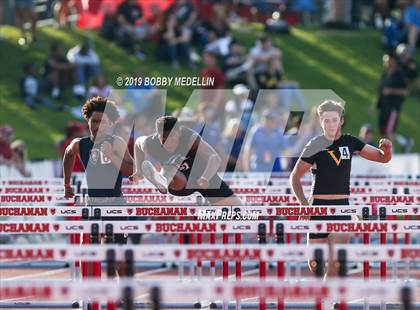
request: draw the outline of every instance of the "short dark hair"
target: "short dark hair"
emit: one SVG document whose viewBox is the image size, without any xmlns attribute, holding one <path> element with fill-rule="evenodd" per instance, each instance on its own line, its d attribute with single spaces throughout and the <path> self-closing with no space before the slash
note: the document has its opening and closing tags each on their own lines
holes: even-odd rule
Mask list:
<svg viewBox="0 0 420 310">
<path fill-rule="evenodd" d="M 172 116 L 160 116 L 156 121 L 156 130 L 158 133 L 162 133 L 164 135 L 168 135 L 173 129 L 178 131 L 179 127 L 178 120 L 176 117 Z"/>
<path fill-rule="evenodd" d="M 94 112 L 100 112 L 105 113 L 110 120 L 115 123 L 119 118 L 119 113 L 114 102 L 111 101 L 104 97 L 98 96 L 96 96 L 91 98 L 86 101 L 82 108 L 82 112 L 85 119 L 89 120 L 93 113 Z"/>
<path fill-rule="evenodd" d="M 23 69 L 24 73 L 28 73 L 31 69 L 35 67 L 33 63 L 25 63 L 23 67 Z"/>
<path fill-rule="evenodd" d="M 238 40 L 234 39 L 233 38 L 229 44 L 229 49 L 233 47 L 232 46 L 236 45 L 240 45 L 240 42 Z"/>
<path fill-rule="evenodd" d="M 216 61 L 218 58 L 218 54 L 216 52 L 208 50 L 204 51 L 203 55 L 207 55 L 213 57 Z"/>
<path fill-rule="evenodd" d="M 260 39 L 259 39 L 261 43 L 263 43 L 267 41 L 272 41 L 271 37 L 270 37 L 266 35 L 262 36 L 261 35 Z"/>
<path fill-rule="evenodd" d="M 342 117 L 344 116 L 345 110 L 343 106 L 340 102 L 328 99 L 324 101 L 318 106 L 317 111 L 318 116 L 321 117 L 324 112 L 329 112 L 331 111 L 336 112 Z"/>
<path fill-rule="evenodd" d="M 52 44 L 50 48 L 51 53 L 55 54 L 60 47 L 61 47 L 60 43 L 56 42 L 52 43 Z"/>
</svg>

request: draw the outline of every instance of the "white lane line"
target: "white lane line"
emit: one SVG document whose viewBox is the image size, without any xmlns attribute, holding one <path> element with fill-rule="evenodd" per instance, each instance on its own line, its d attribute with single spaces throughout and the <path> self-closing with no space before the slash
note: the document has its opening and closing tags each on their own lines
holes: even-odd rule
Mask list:
<svg viewBox="0 0 420 310">
<path fill-rule="evenodd" d="M 3 280 L 7 281 L 14 280 L 22 279 L 35 278 L 41 276 L 45 276 L 52 275 L 60 273 L 62 273 L 69 270 L 68 268 L 61 268 L 59 269 L 48 271 L 37 273 L 27 275 L 23 275 L 12 277 L 4 278 Z"/>
<path fill-rule="evenodd" d="M 136 273 L 134 277 L 137 278 L 145 276 L 153 275 L 154 274 L 159 273 L 173 269 L 170 267 L 164 267 L 157 269 L 148 271 Z"/>
<path fill-rule="evenodd" d="M 149 297 L 149 293 L 147 293 L 145 294 L 139 295 L 134 298 L 134 299 L 138 301 L 139 299 L 148 298 Z"/>
<path fill-rule="evenodd" d="M 29 296 L 21 297 L 17 298 L 5 299 L 0 299 L 0 304 L 6 302 L 16 301 L 25 299 L 35 297 L 35 295 L 31 295 Z"/>
</svg>

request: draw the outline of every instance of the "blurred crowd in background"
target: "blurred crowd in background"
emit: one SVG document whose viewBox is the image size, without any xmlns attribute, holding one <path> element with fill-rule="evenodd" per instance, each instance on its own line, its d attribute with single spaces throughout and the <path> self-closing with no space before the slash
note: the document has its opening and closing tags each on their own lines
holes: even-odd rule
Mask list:
<svg viewBox="0 0 420 310">
<path fill-rule="evenodd" d="M 281 48 L 275 45 L 270 37 L 277 33 L 288 33 L 289 27 L 297 24 L 356 29 L 374 26 L 382 31 L 382 43 L 385 49 L 383 59 L 384 68 L 378 89 L 377 99 L 370 109 L 379 111 L 378 126 L 366 123 L 360 130 L 360 138 L 372 145 L 375 132 L 396 141 L 404 152 L 409 152 L 415 140 L 396 134 L 399 115 L 406 97 L 410 95 L 410 90 L 420 92 L 418 66 L 413 56 L 418 42 L 420 23 L 420 0 L 375 0 L 277 0 L 273 1 L 231 0 L 197 0 L 153 1 L 154 5 L 145 5 L 147 1 L 129 0 L 112 1 L 106 0 L 16 0 L 0 2 L 0 24 L 4 18 L 6 9 L 14 10 L 14 23 L 22 30 L 18 45 L 36 44 L 38 21 L 51 19 L 55 27 L 76 26 L 95 30 L 104 38 L 117 44 L 140 60 L 155 59 L 168 64 L 174 69 L 187 68 L 200 71 L 201 78 L 214 78 L 214 85 L 202 88 L 215 91 L 208 94 L 204 91 L 195 110 L 187 108 L 173 112 L 184 125 L 196 130 L 226 159 L 227 170 L 258 171 L 285 171 L 291 169 L 294 160 L 278 161 L 272 166 L 273 159 L 299 153 L 309 139 L 320 133 L 315 113 L 309 110 L 311 120 L 302 125 L 298 136 L 286 133 L 278 125 L 284 122 L 300 125 L 299 115 L 289 115 L 291 103 L 304 109 L 305 103 L 297 81 L 288 80 L 283 64 L 285 60 Z M 51 46 L 48 58 L 42 64 L 28 63 L 23 67 L 20 88 L 23 102 L 33 109 L 41 105 L 54 110 L 65 110 L 77 117 L 79 109 L 60 104 L 68 88 L 81 102 L 93 96 L 111 97 L 113 89 L 102 73 L 101 60 L 92 41 L 86 39 L 68 50 L 58 41 Z M 117 102 L 127 100 L 133 103 L 130 109 L 120 106 L 121 121 L 114 127 L 114 134 L 131 137 L 127 141 L 131 153 L 136 137 L 153 133 L 154 125 L 149 116 L 163 100 L 160 91 L 149 86 L 135 86 L 125 91 Z M 27 177 L 24 161 L 28 154 L 23 140 L 14 140 L 13 128 L 6 124 L 0 127 L 0 164 L 13 165 Z M 233 38 L 231 25 L 254 22 L 265 23 L 266 35 L 259 37 L 249 49 L 239 40 Z M 83 122 L 72 121 L 67 124 L 64 139 L 57 144 L 57 152 L 60 157 L 72 139 L 89 134 Z M 262 89 L 272 90 L 264 93 L 263 105 L 255 109 L 258 93 Z M 143 49 L 145 43 L 153 42 L 155 52 L 147 54 Z M 83 171 L 80 161 L 75 165 L 75 171 Z M 143 73 L 139 70 L 133 72 L 133 77 L 141 77 Z M 228 96 L 220 89 L 232 89 L 232 94 Z M 30 27 L 24 27 L 25 22 L 29 22 Z M 43 11 L 38 10 L 42 3 Z"/>
</svg>

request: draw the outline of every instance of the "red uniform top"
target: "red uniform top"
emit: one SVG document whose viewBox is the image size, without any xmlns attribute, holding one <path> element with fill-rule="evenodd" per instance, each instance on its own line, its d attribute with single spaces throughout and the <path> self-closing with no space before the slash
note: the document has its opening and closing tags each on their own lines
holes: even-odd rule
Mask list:
<svg viewBox="0 0 420 310">
<path fill-rule="evenodd" d="M 4 157 L 6 159 L 12 159 L 13 153 L 9 143 L 8 143 L 1 141 L 0 142 L 0 156 Z"/>
</svg>

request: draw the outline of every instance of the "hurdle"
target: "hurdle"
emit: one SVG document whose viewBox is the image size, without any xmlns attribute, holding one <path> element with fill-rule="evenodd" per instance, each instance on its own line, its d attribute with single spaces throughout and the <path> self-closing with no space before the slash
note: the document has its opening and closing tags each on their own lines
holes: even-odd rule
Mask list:
<svg viewBox="0 0 420 310">
<path fill-rule="evenodd" d="M 160 295 L 168 299 L 175 299 L 181 295 L 188 300 L 202 300 L 211 296 L 218 299 L 234 300 L 239 299 L 253 298 L 257 296 L 263 297 L 270 301 L 279 299 L 296 301 L 301 300 L 314 300 L 320 297 L 324 299 L 339 299 L 343 301 L 349 301 L 353 299 L 362 297 L 377 301 L 386 296 L 393 300 L 398 301 L 402 304 L 407 304 L 413 309 L 419 308 L 418 299 L 412 296 L 418 296 L 418 286 L 414 283 L 352 280 L 350 282 L 345 278 L 332 280 L 327 283 L 314 279 L 299 283 L 277 282 L 269 278 L 264 282 L 220 282 L 182 283 L 170 281 L 160 282 L 137 282 L 127 279 L 121 280 L 118 285 L 113 281 L 106 280 L 102 281 L 88 280 L 81 283 L 68 283 L 60 281 L 41 281 L 34 283 L 9 281 L 0 288 L 2 295 L 8 298 L 16 298 L 31 294 L 40 300 L 50 299 L 71 300 L 81 295 L 83 299 L 90 297 L 95 301 L 101 301 L 105 295 L 112 300 L 118 300 L 125 295 L 121 292 L 129 288 L 135 295 L 159 286 Z M 221 307 L 217 304 L 217 308 Z"/>
<path fill-rule="evenodd" d="M 37 206 L 3 206 L 0 210 L 0 215 L 14 217 L 24 216 L 37 217 L 61 217 L 74 216 L 83 217 L 83 210 L 89 211 L 88 216 L 92 215 L 95 209 L 99 209 L 101 217 L 112 216 L 151 216 L 155 217 L 178 216 L 196 216 L 199 211 L 206 213 L 211 212 L 220 213 L 221 216 L 223 212 L 236 211 L 235 214 L 242 214 L 245 212 L 256 212 L 263 216 L 290 216 L 313 215 L 334 215 L 341 214 L 362 215 L 364 205 L 342 206 L 344 205 L 312 206 L 258 206 L 258 209 L 248 205 L 240 206 L 191 206 L 187 205 L 178 207 L 171 205 L 147 206 L 96 206 L 56 206 L 41 205 Z M 420 205 L 395 206 L 391 205 L 388 207 L 384 205 L 386 215 L 419 215 L 419 211 Z M 378 210 L 383 206 L 369 206 L 373 215 L 379 215 Z"/>
<path fill-rule="evenodd" d="M 26 195 L 22 194 L 18 195 L 0 195 L 0 205 L 4 206 L 45 205 L 65 206 L 74 205 L 86 205 L 85 197 L 80 195 L 76 196 L 76 204 L 74 199 L 65 198 L 60 195 Z M 143 195 L 128 195 L 124 197 L 128 205 L 144 204 L 153 205 L 169 205 L 173 204 L 192 205 L 202 205 L 202 197 L 198 194 L 183 197 L 170 195 L 152 194 L 145 194 Z M 411 205 L 420 204 L 420 195 L 368 195 L 364 194 L 351 196 L 350 201 L 351 205 L 376 204 L 390 205 L 403 204 Z M 247 205 L 298 205 L 299 203 L 294 195 L 266 194 L 242 194 L 237 196 Z"/>
<path fill-rule="evenodd" d="M 387 224 L 386 228 L 387 227 L 390 225 L 391 225 L 393 231 L 397 231 L 400 232 L 400 229 L 398 229 L 398 226 L 394 228 L 392 225 L 396 224 L 392 222 L 389 223 L 387 222 L 382 224 Z M 289 231 L 293 232 L 294 230 L 292 229 L 298 229 L 300 232 L 300 229 L 298 228 L 293 228 L 291 225 L 290 231 L 286 224 L 285 232 Z M 407 229 L 412 232 L 413 232 L 411 226 L 407 226 L 407 227 L 402 226 L 402 230 Z M 152 225 L 149 230 L 150 231 L 152 231 Z M 315 222 L 314 225 L 320 224 Z M 290 223 L 286 221 L 282 223 Z M 334 223 L 338 224 L 336 222 L 332 222 L 330 223 Z M 320 231 L 323 229 L 317 229 Z M 109 224 L 111 223 L 107 223 L 104 225 Z M 412 224 L 410 223 L 408 223 L 408 225 Z M 127 223 L 123 223 L 124 225 Z M 365 224 L 369 224 L 371 223 L 367 223 Z M 328 224 L 328 222 L 325 223 Z M 57 232 L 59 231 L 58 229 Z M 401 222 L 400 220 L 399 222 Z M 404 220 L 403 222 L 405 222 Z M 340 222 L 339 224 L 341 224 Z M 383 227 L 382 225 L 381 227 Z M 311 229 L 310 227 L 309 229 Z M 326 227 L 325 229 L 327 229 Z M 313 227 L 312 228 L 313 230 Z M 223 232 L 223 229 L 222 230 Z"/>
<path fill-rule="evenodd" d="M 330 230 L 342 232 L 343 229 L 355 231 L 360 234 L 366 234 L 371 241 L 373 237 L 379 235 L 381 244 L 377 247 L 370 244 L 363 247 L 346 248 L 347 245 L 341 248 L 337 248 L 337 254 L 339 257 L 339 266 L 343 267 L 340 274 L 344 275 L 346 271 L 343 266 L 347 266 L 351 261 L 366 261 L 371 263 L 365 268 L 372 270 L 372 262 L 380 261 L 379 279 L 386 281 L 389 276 L 387 272 L 386 260 L 390 261 L 393 267 L 403 262 L 405 267 L 409 266 L 409 263 L 418 259 L 418 252 L 414 245 L 409 243 L 417 241 L 407 237 L 413 234 L 418 234 L 418 224 L 414 221 L 409 221 L 407 216 L 418 216 L 418 196 L 415 190 L 406 191 L 394 190 L 393 186 L 401 186 L 410 187 L 410 189 L 416 189 L 420 183 L 413 178 L 403 177 L 396 178 L 362 176 L 361 178 L 352 178 L 352 192 L 354 199 L 351 206 L 329 206 L 325 208 L 326 215 L 340 214 L 346 212 L 363 217 L 363 208 L 367 206 L 370 215 L 378 216 L 380 221 L 375 221 L 376 224 L 387 224 L 384 226 L 374 226 L 373 221 L 367 221 L 367 216 L 360 224 L 365 224 L 362 228 L 352 225 L 339 222 L 323 222 L 330 225 L 317 230 L 317 226 L 311 226 L 309 230 L 319 231 Z M 55 187 L 51 185 L 51 192 L 35 193 L 34 192 L 24 193 L 24 187 L 16 183 L 5 187 L 0 186 L 1 189 L 9 188 L 10 192 L 0 192 L 1 195 L 18 196 L 21 194 L 29 194 L 35 196 L 53 197 L 50 202 L 47 198 L 45 203 L 39 202 L 13 202 L 11 201 L 1 204 L 0 212 L 9 216 L 33 216 L 39 219 L 51 216 L 55 217 L 80 216 L 87 211 L 88 217 L 93 217 L 97 209 L 101 210 L 100 215 L 99 234 L 106 236 L 105 240 L 112 240 L 112 236 L 119 229 L 126 230 L 127 233 L 147 230 L 143 233 L 152 234 L 160 234 L 160 232 L 153 231 L 158 228 L 153 223 L 159 223 L 163 225 L 163 220 L 167 220 L 171 215 L 169 213 L 177 207 L 187 213 L 181 214 L 172 214 L 172 216 L 185 216 L 195 220 L 197 216 L 197 210 L 205 209 L 210 211 L 219 210 L 219 209 L 204 205 L 195 197 L 187 201 L 181 202 L 175 198 L 171 200 L 170 196 L 166 196 L 167 206 L 153 205 L 160 204 L 156 197 L 155 193 L 150 187 L 140 191 L 138 188 L 142 186 L 131 186 L 129 182 L 123 182 L 126 189 L 126 195 L 132 197 L 127 206 L 107 206 L 95 207 L 89 206 L 84 208 L 73 201 L 65 201 L 53 198 L 61 196 L 61 183 Z M 261 182 L 263 178 L 255 180 L 248 178 L 239 179 L 236 183 L 239 190 L 233 189 L 246 200 L 255 200 L 255 205 L 261 210 L 259 216 L 270 218 L 266 224 L 266 233 L 262 239 L 266 238 L 267 244 L 262 246 L 271 247 L 270 241 L 275 241 L 277 245 L 287 240 L 284 235 L 293 234 L 300 236 L 308 231 L 299 229 L 298 225 L 306 225 L 306 222 L 298 222 L 291 220 L 273 221 L 274 217 L 286 217 L 303 215 L 304 212 L 308 213 L 315 209 L 312 207 L 301 207 L 292 205 L 297 202 L 289 198 L 288 187 L 288 181 L 285 177 L 273 178 L 271 183 L 264 191 L 264 186 L 262 182 L 253 189 L 251 181 Z M 281 295 L 273 296 L 262 294 L 253 295 L 253 297 L 262 297 L 259 302 L 255 303 L 238 302 L 243 297 L 237 297 L 241 295 L 226 296 L 218 293 L 217 297 L 221 300 L 231 300 L 226 303 L 213 302 L 212 305 L 219 309 L 223 307 L 232 308 L 254 309 L 262 306 L 268 309 L 283 309 L 298 306 L 305 308 L 319 308 L 321 304 L 315 297 L 313 304 L 290 304 L 280 297 Z M 239 237 L 242 230 L 229 230 L 226 232 L 222 230 L 222 226 L 218 226 L 215 232 L 204 232 L 186 228 L 181 221 L 173 222 L 168 221 L 167 226 L 160 226 L 159 230 L 165 228 L 169 234 L 197 234 L 195 241 L 197 243 L 190 246 L 197 248 L 203 242 L 202 235 L 209 235 L 211 240 L 212 234 L 234 234 L 236 244 L 236 248 L 243 240 Z M 287 256 L 283 252 L 283 256 L 263 257 L 262 261 L 266 271 L 268 267 L 277 266 L 277 271 L 276 281 L 283 278 L 286 282 L 289 277 L 287 269 L 290 268 L 291 264 L 300 260 L 305 261 L 308 257 L 302 258 Z M 224 267 L 227 273 L 229 279 L 229 269 L 233 261 L 235 268 L 235 276 L 242 279 L 242 274 L 241 270 L 244 264 L 239 265 L 237 257 L 223 255 L 223 258 L 220 256 L 198 256 L 194 263 L 198 266 L 205 267 L 207 263 L 213 261 L 215 267 L 222 260 L 222 275 Z M 148 287 L 151 304 L 133 302 L 129 307 L 142 308 L 148 307 L 152 305 L 156 308 L 160 308 L 170 307 L 171 303 L 165 303 L 165 283 L 154 283 Z M 107 216 L 148 216 L 159 220 L 153 219 L 148 231 L 146 226 L 139 226 L 133 225 L 133 222 L 114 222 L 106 221 Z M 133 257 L 136 261 L 140 260 L 159 261 L 157 257 L 158 252 L 156 247 L 145 252 L 148 248 L 141 247 L 124 248 L 133 250 Z M 49 229 L 54 230 L 53 224 L 59 223 L 59 229 L 68 232 L 52 232 L 50 233 L 70 234 L 71 230 L 78 235 L 81 231 L 92 236 L 92 227 L 88 225 L 96 222 L 86 222 L 86 227 L 72 227 L 73 223 L 67 222 L 68 228 L 61 226 L 61 221 L 52 220 Z M 82 257 L 84 261 L 89 261 L 96 262 L 100 259 L 105 264 L 106 268 L 115 264 L 111 262 L 124 260 L 124 252 L 120 248 L 116 248 L 115 253 L 115 259 L 112 259 L 112 254 L 96 255 L 90 260 L 86 257 Z M 394 294 L 404 307 L 409 308 L 417 307 L 417 305 L 405 302 L 408 296 L 414 297 L 418 295 L 416 290 L 401 287 L 396 290 L 398 294 Z M 118 290 L 121 289 L 117 298 L 122 298 L 126 300 L 130 300 L 130 294 L 135 295 L 136 289 L 135 285 L 128 284 L 125 286 L 118 286 Z M 397 235 L 400 236 L 404 233 L 405 248 L 393 248 L 393 244 L 383 244 L 387 241 L 382 236 L 392 236 L 393 242 L 398 243 Z M 358 305 L 347 303 L 348 299 L 341 296 L 335 296 L 340 303 L 338 307 L 357 308 L 363 308 L 364 304 L 358 304 Z M 378 300 L 376 304 L 369 302 L 368 304 L 371 309 L 384 309 L 384 305 L 381 301 L 389 295 L 383 294 Z M 239 207 L 233 206 L 224 206 L 225 210 L 235 211 L 256 210 L 254 206 Z M 100 307 L 109 306 L 111 310 L 117 306 L 115 300 L 110 299 L 107 305 L 96 303 L 96 307 Z M 82 253 L 79 248 L 79 254 L 87 255 L 90 248 L 102 247 L 102 245 L 91 244 L 86 246 Z M 75 187 L 81 191 L 83 190 L 83 182 L 79 180 L 75 180 Z M 256 263 L 260 268 L 260 276 L 266 276 L 266 280 L 261 285 L 272 280 L 261 271 L 261 264 Z M 77 203 L 84 203 L 83 194 L 79 193 Z M 94 295 L 85 296 L 79 293 L 76 299 L 94 297 Z M 292 255 L 290 248 L 299 246 L 295 244 L 285 244 L 285 246 L 289 246 L 288 250 Z M 391 216 L 401 216 L 405 216 L 404 220 L 396 221 L 396 218 Z M 398 307 L 396 304 L 393 305 L 385 304 L 386 308 Z M 109 285 L 116 289 L 115 282 L 110 281 Z M 247 254 L 238 253 L 242 257 L 247 260 Z M 317 261 L 323 262 L 328 257 L 324 256 Z M 149 254 L 148 258 L 142 257 L 140 253 Z M 346 253 L 345 257 L 338 255 L 340 249 L 342 253 Z M 177 294 L 171 293 L 169 294 L 177 295 L 182 294 L 182 290 L 178 290 Z M 226 248 L 227 244 L 216 244 L 214 246 L 222 246 Z M 112 250 L 114 248 L 104 248 L 98 251 Z M 107 270 L 110 280 L 112 279 L 112 273 Z M 30 214 L 35 207 L 37 214 Z M 376 276 L 369 274 L 369 281 Z M 370 187 L 371 191 L 367 189 L 363 191 L 364 186 Z M 201 300 L 209 299 L 204 294 Z M 39 186 L 34 184 L 27 187 L 29 188 Z M 297 227 L 293 231 L 292 226 L 288 227 L 289 224 Z M 90 283 L 96 283 L 93 279 L 89 279 Z M 386 189 L 380 190 L 381 186 L 386 186 Z M 10 229 L 10 226 L 4 226 L 2 228 Z M 22 304 L 16 304 L 13 306 L 25 306 Z M 172 261 L 180 261 L 172 257 Z M 132 269 L 136 265 L 133 260 Z M 337 228 L 332 224 L 341 225 Z M 98 301 L 93 299 L 93 305 Z M 177 222 L 182 226 L 175 226 Z M 319 224 L 311 221 L 310 224 Z M 173 287 L 167 289 L 171 292 Z M 178 245 L 178 250 L 183 247 Z M 38 187 L 44 189 L 44 185 Z M 220 284 L 216 280 L 214 284 Z M 223 282 L 230 284 L 228 280 Z M 194 305 L 194 303 L 190 303 L 188 306 Z M 118 226 L 119 225 L 126 225 L 126 227 Z M 236 222 L 235 225 L 242 225 Z M 180 258 L 183 255 L 181 250 Z M 25 205 L 29 206 L 25 210 Z M 74 222 L 76 226 L 79 222 Z M 179 232 L 179 227 L 181 227 L 181 232 Z M 295 242 L 299 242 L 297 237 Z M 287 247 L 283 247 L 285 252 Z M 172 252 L 173 257 L 176 252 Z M 312 251 L 310 255 L 315 255 Z M 357 256 L 352 255 L 357 252 Z M 349 282 L 349 286 L 354 285 Z M 276 185 L 280 188 L 275 189 Z M 248 234 L 247 229 L 244 233 Z M 195 296 L 194 301 L 198 300 Z M 381 227 L 387 228 L 381 230 Z M 211 246 L 205 244 L 202 246 Z M 398 224 L 394 228 L 394 224 Z M 125 287 L 125 295 L 123 292 Z M 407 205 L 402 206 L 402 203 Z M 65 205 L 67 203 L 72 205 Z"/>
</svg>

